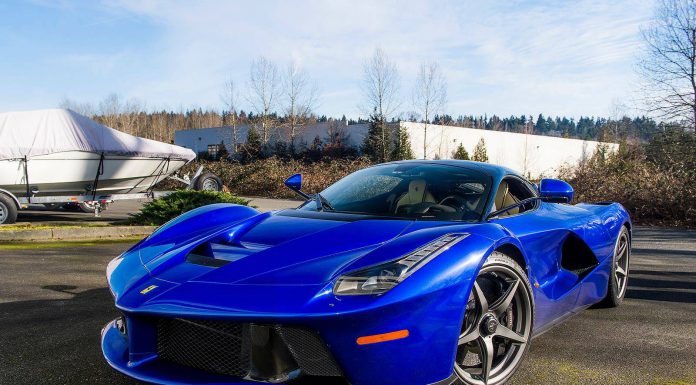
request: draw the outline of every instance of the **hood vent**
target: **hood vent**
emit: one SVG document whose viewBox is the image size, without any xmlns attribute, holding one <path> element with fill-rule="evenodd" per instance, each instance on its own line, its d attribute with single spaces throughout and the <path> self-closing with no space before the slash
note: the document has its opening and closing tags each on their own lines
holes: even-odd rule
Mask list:
<svg viewBox="0 0 696 385">
<path fill-rule="evenodd" d="M 193 249 L 186 257 L 186 262 L 198 265 L 207 266 L 217 268 L 264 250 L 269 247 L 265 245 L 248 243 L 240 243 L 237 245 L 232 245 L 221 242 L 214 241 L 206 242 Z"/>
</svg>

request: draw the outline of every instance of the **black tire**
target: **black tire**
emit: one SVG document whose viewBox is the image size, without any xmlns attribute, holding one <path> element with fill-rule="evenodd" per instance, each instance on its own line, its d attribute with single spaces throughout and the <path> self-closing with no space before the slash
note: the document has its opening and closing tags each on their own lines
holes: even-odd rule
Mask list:
<svg viewBox="0 0 696 385">
<path fill-rule="evenodd" d="M 195 181 L 193 186 L 195 190 L 202 191 L 218 191 L 218 192 L 223 190 L 223 184 L 221 179 L 217 175 L 207 172 L 200 175 Z"/>
<path fill-rule="evenodd" d="M 626 294 L 628 285 L 631 248 L 631 241 L 630 234 L 626 226 L 623 226 L 615 244 L 614 253 L 612 257 L 612 264 L 610 276 L 608 283 L 608 288 L 606 297 L 597 305 L 601 308 L 611 308 L 620 306 Z M 622 248 L 625 244 L 625 250 Z"/>
<path fill-rule="evenodd" d="M 526 273 L 511 257 L 499 252 L 494 252 L 487 259 L 477 277 L 469 299 L 457 347 L 457 353 L 454 364 L 455 384 L 464 385 L 501 385 L 508 381 L 519 367 L 530 346 L 534 315 L 534 304 L 532 288 Z M 494 357 L 488 370 L 489 376 L 483 376 L 483 355 L 484 346 L 488 346 Z M 481 373 L 477 375 L 476 368 L 466 365 L 472 350 L 479 349 L 479 356 Z M 490 322 L 492 317 L 494 321 L 491 330 L 486 326 Z M 479 295 L 484 297 L 486 305 L 482 305 Z M 515 335 L 511 336 L 510 331 Z"/>
<path fill-rule="evenodd" d="M 17 217 L 18 213 L 18 209 L 15 202 L 11 197 L 6 194 L 0 193 L 0 224 L 12 224 L 16 222 Z"/>
</svg>

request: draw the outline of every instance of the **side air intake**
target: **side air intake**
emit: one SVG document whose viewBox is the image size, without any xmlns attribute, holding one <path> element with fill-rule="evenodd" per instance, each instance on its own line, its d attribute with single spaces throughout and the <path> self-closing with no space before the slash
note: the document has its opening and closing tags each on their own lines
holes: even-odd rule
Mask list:
<svg viewBox="0 0 696 385">
<path fill-rule="evenodd" d="M 563 244 L 562 253 L 561 267 L 577 275 L 581 280 L 590 272 L 598 265 L 598 261 L 595 255 L 588 245 L 576 235 L 572 233 L 566 238 Z"/>
</svg>

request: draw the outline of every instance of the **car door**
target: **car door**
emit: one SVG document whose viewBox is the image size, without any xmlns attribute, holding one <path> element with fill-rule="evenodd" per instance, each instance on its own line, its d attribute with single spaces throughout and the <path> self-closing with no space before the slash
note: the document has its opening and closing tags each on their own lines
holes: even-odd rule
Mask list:
<svg viewBox="0 0 696 385">
<path fill-rule="evenodd" d="M 561 268 L 561 262 L 563 242 L 568 236 L 567 222 L 563 222 L 563 216 L 559 214 L 557 204 L 539 201 L 535 201 L 501 214 L 490 220 L 510 230 L 520 240 L 528 260 L 528 273 L 531 283 L 534 288 L 535 308 L 536 315 L 534 328 L 535 332 L 550 326 L 572 312 L 574 308 L 578 291 L 576 287 L 577 277 L 569 276 L 567 271 Z M 493 211 L 503 208 L 525 199 L 537 196 L 537 190 L 528 181 L 516 176 L 508 176 L 501 181 L 496 193 Z"/>
</svg>

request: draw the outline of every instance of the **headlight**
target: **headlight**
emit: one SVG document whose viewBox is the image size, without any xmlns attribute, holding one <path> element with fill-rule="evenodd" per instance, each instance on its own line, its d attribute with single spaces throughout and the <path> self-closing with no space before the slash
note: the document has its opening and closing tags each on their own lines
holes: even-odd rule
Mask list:
<svg viewBox="0 0 696 385">
<path fill-rule="evenodd" d="M 470 234 L 458 234 L 447 234 L 406 255 L 400 259 L 362 269 L 342 276 L 337 281 L 334 287 L 334 295 L 361 295 L 382 294 L 393 288 L 435 257 Z"/>
</svg>

